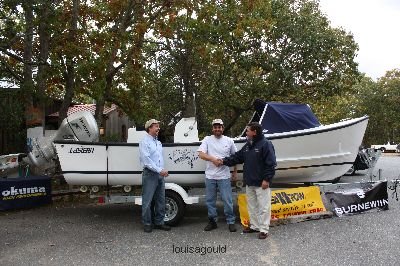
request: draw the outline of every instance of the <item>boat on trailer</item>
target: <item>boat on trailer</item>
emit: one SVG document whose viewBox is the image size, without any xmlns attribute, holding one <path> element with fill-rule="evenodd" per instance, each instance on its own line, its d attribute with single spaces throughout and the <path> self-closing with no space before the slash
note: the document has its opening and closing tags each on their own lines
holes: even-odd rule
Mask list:
<svg viewBox="0 0 400 266">
<path fill-rule="evenodd" d="M 321 125 L 307 104 L 267 103 L 257 99 L 254 104 L 255 108 L 254 114 L 250 121 L 257 121 L 263 126 L 264 134 L 274 144 L 277 161 L 276 174 L 274 178 L 274 183 L 309 183 L 335 181 L 347 172 L 354 162 L 363 138 L 368 122 L 368 116 L 350 119 L 327 125 Z M 142 170 L 139 160 L 139 142 L 144 132 L 131 128 L 128 132 L 128 143 L 116 143 L 76 141 L 83 138 L 72 137 L 75 140 L 54 140 L 54 144 L 65 181 L 71 185 L 102 186 L 130 186 L 141 185 L 141 176 Z M 204 186 L 205 170 L 205 161 L 199 158 L 197 151 L 201 143 L 198 138 L 196 118 L 183 118 L 175 127 L 174 143 L 163 143 L 163 152 L 165 167 L 169 172 L 166 182 L 189 188 L 191 187 Z M 77 124 L 69 129 L 74 137 L 82 134 L 82 130 L 89 134 L 99 134 L 93 115 L 88 112 L 75 113 Z M 246 142 L 246 138 L 242 136 L 233 139 L 239 150 Z M 242 180 L 242 166 L 238 165 L 238 179 Z"/>
</svg>

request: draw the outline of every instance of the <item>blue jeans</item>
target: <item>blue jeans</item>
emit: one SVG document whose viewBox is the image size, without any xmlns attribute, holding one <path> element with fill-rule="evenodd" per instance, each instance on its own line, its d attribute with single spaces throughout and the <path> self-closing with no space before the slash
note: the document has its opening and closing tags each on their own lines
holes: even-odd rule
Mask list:
<svg viewBox="0 0 400 266">
<path fill-rule="evenodd" d="M 144 225 L 152 225 L 152 209 L 151 204 L 154 199 L 154 224 L 159 225 L 164 224 L 165 212 L 165 183 L 164 178 L 157 173 L 149 170 L 145 168 L 142 175 L 142 221 Z"/>
<path fill-rule="evenodd" d="M 233 209 L 232 192 L 231 184 L 230 179 L 222 179 L 218 180 L 210 179 L 206 178 L 205 184 L 206 186 L 206 203 L 208 210 L 208 218 L 211 220 L 216 221 L 217 215 L 216 201 L 217 199 L 217 189 L 218 187 L 224 206 L 224 213 L 226 218 L 227 224 L 235 224 L 235 217 Z"/>
</svg>

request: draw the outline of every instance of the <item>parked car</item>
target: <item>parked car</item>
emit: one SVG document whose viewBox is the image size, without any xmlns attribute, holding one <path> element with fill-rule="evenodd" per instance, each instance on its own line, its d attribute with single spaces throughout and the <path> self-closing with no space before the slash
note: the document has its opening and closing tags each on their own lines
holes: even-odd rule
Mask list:
<svg viewBox="0 0 400 266">
<path fill-rule="evenodd" d="M 398 150 L 399 145 L 392 142 L 387 142 L 386 144 L 378 145 L 371 145 L 371 149 L 372 148 L 376 150 L 381 150 L 383 152 L 391 151 L 395 152 L 399 152 L 399 148 Z"/>
</svg>

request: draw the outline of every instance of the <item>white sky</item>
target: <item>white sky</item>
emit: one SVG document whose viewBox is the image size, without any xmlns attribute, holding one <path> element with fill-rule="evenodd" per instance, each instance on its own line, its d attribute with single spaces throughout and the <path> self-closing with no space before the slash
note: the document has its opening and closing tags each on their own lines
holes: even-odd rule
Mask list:
<svg viewBox="0 0 400 266">
<path fill-rule="evenodd" d="M 358 54 L 355 60 L 359 63 L 359 70 L 375 80 L 384 76 L 387 71 L 400 67 L 400 0 L 320 0 L 320 8 L 322 12 L 326 14 L 334 27 L 341 27 L 353 34 L 355 40 L 359 46 Z"/>
</svg>

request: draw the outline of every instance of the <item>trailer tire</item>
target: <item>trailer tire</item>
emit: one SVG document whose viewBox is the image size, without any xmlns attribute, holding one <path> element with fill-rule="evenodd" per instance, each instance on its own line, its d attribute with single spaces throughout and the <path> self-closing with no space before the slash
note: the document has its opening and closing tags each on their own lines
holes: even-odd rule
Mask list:
<svg viewBox="0 0 400 266">
<path fill-rule="evenodd" d="M 185 210 L 185 204 L 181 196 L 177 193 L 171 190 L 166 190 L 165 193 L 165 201 L 166 205 L 165 210 L 165 214 L 164 223 L 171 226 L 177 225 L 183 218 Z"/>
</svg>

